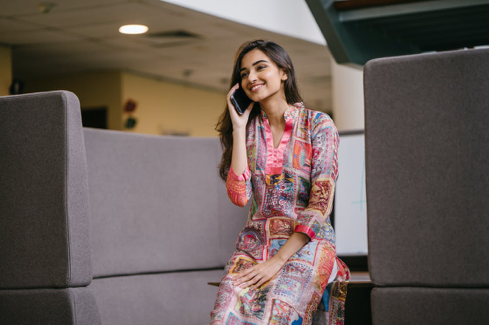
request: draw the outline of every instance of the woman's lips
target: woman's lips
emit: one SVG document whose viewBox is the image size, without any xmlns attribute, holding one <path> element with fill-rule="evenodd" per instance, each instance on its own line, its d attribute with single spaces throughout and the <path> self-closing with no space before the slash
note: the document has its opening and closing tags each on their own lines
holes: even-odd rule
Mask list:
<svg viewBox="0 0 489 325">
<path fill-rule="evenodd" d="M 251 91 L 254 92 L 258 91 L 263 85 L 264 84 L 257 84 L 259 85 L 255 85 L 250 88 Z"/>
</svg>

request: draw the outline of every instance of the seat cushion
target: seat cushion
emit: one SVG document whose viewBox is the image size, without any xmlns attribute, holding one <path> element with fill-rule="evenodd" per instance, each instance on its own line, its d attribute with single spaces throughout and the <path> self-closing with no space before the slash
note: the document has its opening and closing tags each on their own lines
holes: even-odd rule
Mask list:
<svg viewBox="0 0 489 325">
<path fill-rule="evenodd" d="M 52 289 L 0 290 L 0 324 L 23 325 L 41 324 L 60 325 L 97 325 L 101 324 L 98 309 L 90 289 L 83 287 L 82 288 Z"/>
<path fill-rule="evenodd" d="M 214 306 L 218 291 L 217 287 L 208 285 L 207 282 L 220 282 L 224 274 L 224 270 L 208 270 L 210 271 L 187 272 L 139 275 L 94 279 L 90 287 L 94 293 L 99 309 L 103 325 L 131 325 L 135 324 L 142 325 L 167 324 L 202 325 L 210 323 L 210 313 Z"/>
<path fill-rule="evenodd" d="M 400 288 L 374 288 L 372 291 L 372 313 L 374 325 L 394 324 L 399 325 L 414 325 L 425 324 L 436 325 L 459 324 L 484 325 L 489 324 L 489 289 L 424 288 L 420 288 L 398 287 Z"/>
</svg>

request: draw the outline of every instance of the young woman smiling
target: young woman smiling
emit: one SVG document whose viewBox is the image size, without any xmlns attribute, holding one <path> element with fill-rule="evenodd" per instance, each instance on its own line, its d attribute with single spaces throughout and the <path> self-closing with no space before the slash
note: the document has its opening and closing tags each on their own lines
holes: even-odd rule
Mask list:
<svg viewBox="0 0 489 325">
<path fill-rule="evenodd" d="M 311 324 L 314 319 L 314 324 L 343 324 L 346 287 L 349 277 L 349 271 L 345 264 L 336 256 L 334 234 L 329 217 L 331 212 L 335 186 L 338 176 L 337 155 L 339 137 L 332 119 L 326 114 L 305 108 L 299 94 L 293 65 L 286 51 L 273 41 L 255 40 L 242 45 L 238 51 L 233 70 L 230 90 L 227 96 L 227 106 L 217 125 L 223 149 L 223 156 L 219 167 L 220 175 L 226 182 L 229 197 L 234 204 L 244 207 L 251 198 L 250 212 L 245 228 L 239 233 L 235 252 L 227 264 L 214 309 L 211 314 L 211 324 Z M 252 102 L 242 115 L 237 114 L 230 97 L 240 85 Z"/>
</svg>

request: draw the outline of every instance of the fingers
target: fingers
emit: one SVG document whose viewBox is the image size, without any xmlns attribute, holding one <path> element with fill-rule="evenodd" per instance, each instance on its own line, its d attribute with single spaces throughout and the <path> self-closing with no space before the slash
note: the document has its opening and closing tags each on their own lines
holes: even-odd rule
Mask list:
<svg viewBox="0 0 489 325">
<path fill-rule="evenodd" d="M 246 110 L 247 112 L 251 112 L 252 109 L 255 103 L 256 102 L 252 101 L 249 106 L 248 106 Z"/>
<path fill-rule="evenodd" d="M 259 265 L 255 265 L 250 268 L 244 270 L 238 273 L 233 276 L 233 280 L 241 278 L 249 274 L 255 270 L 255 268 Z"/>
<path fill-rule="evenodd" d="M 231 100 L 231 96 L 239 87 L 239 83 L 238 83 L 232 87 L 229 91 L 227 95 L 227 102 L 228 108 L 232 122 L 234 128 L 236 129 L 246 127 L 250 113 L 253 107 L 254 102 L 251 103 L 243 113 L 242 115 L 238 114 L 234 105 Z"/>
<path fill-rule="evenodd" d="M 248 269 L 244 270 L 237 274 L 232 277 L 233 284 L 238 287 L 242 288 L 251 287 L 253 289 L 259 288 L 265 284 L 273 278 L 283 267 L 283 263 L 269 260 L 260 264 L 258 264 Z"/>
<path fill-rule="evenodd" d="M 241 272 L 233 277 L 233 281 L 234 285 L 244 288 L 249 287 L 255 288 L 259 288 L 263 284 L 267 282 L 271 277 L 266 271 L 259 266 L 254 267 Z"/>
<path fill-rule="evenodd" d="M 255 102 L 252 101 L 245 111 L 244 111 L 242 115 L 247 121 L 249 114 L 250 116 L 251 110 L 252 110 L 255 103 Z"/>
<path fill-rule="evenodd" d="M 233 283 L 237 286 L 239 286 L 243 284 L 248 282 L 252 282 L 251 284 L 255 283 L 258 279 L 257 278 L 255 282 L 251 281 L 259 274 L 257 272 L 251 269 L 249 269 L 247 270 L 242 272 L 235 276 L 234 280 L 233 278 Z"/>
<path fill-rule="evenodd" d="M 226 98 L 227 98 L 228 108 L 229 106 L 230 111 L 235 111 L 235 109 L 234 105 L 233 105 L 231 100 L 231 96 L 234 92 L 235 91 L 239 88 L 239 83 L 238 83 L 232 87 L 229 91 Z"/>
<path fill-rule="evenodd" d="M 240 285 L 238 285 L 239 287 L 244 288 L 250 287 L 253 288 L 253 285 L 258 281 L 254 278 L 249 281 L 245 282 Z"/>
<path fill-rule="evenodd" d="M 255 288 L 259 288 L 269 280 L 270 279 L 268 279 L 264 277 L 254 285 Z"/>
<path fill-rule="evenodd" d="M 259 279 L 260 278 L 254 279 L 260 274 L 259 270 L 258 265 L 255 266 L 250 268 L 242 271 L 233 277 L 233 283 L 237 286 L 244 284 L 250 285 L 258 281 Z M 247 282 L 252 282 L 249 284 L 247 284 Z"/>
<path fill-rule="evenodd" d="M 262 280 L 265 275 L 261 274 L 251 274 L 249 280 L 245 282 L 244 282 L 239 286 L 244 288 L 248 287 L 251 287 L 252 289 L 257 287 L 256 284 Z"/>
<path fill-rule="evenodd" d="M 238 89 L 239 87 L 239 83 L 236 83 L 229 91 L 227 95 L 227 97 L 229 100 L 234 91 Z"/>
<path fill-rule="evenodd" d="M 234 105 L 231 100 L 231 96 L 234 92 L 236 90 L 239 88 L 239 84 L 237 82 L 237 84 L 233 86 L 230 90 L 227 95 L 227 101 L 228 109 L 234 126 L 236 124 L 242 124 L 238 122 L 242 119 L 241 118 L 239 114 L 238 114 Z M 246 119 L 247 121 L 247 116 Z"/>
</svg>

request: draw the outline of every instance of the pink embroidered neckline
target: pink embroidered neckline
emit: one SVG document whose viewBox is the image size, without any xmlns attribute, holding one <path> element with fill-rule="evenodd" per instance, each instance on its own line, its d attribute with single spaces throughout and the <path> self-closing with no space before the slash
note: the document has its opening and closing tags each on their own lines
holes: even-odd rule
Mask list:
<svg viewBox="0 0 489 325">
<path fill-rule="evenodd" d="M 285 126 L 284 133 L 282 137 L 278 147 L 274 149 L 273 136 L 269 122 L 268 118 L 263 110 L 261 110 L 261 114 L 263 122 L 265 129 L 265 134 L 267 149 L 267 158 L 266 165 L 265 174 L 269 175 L 282 174 L 283 161 L 284 157 L 284 151 L 287 144 L 291 135 L 293 130 L 294 120 L 294 116 L 293 112 L 297 110 L 299 105 L 302 106 L 302 103 L 297 103 L 288 108 L 284 113 L 285 122 Z"/>
</svg>

